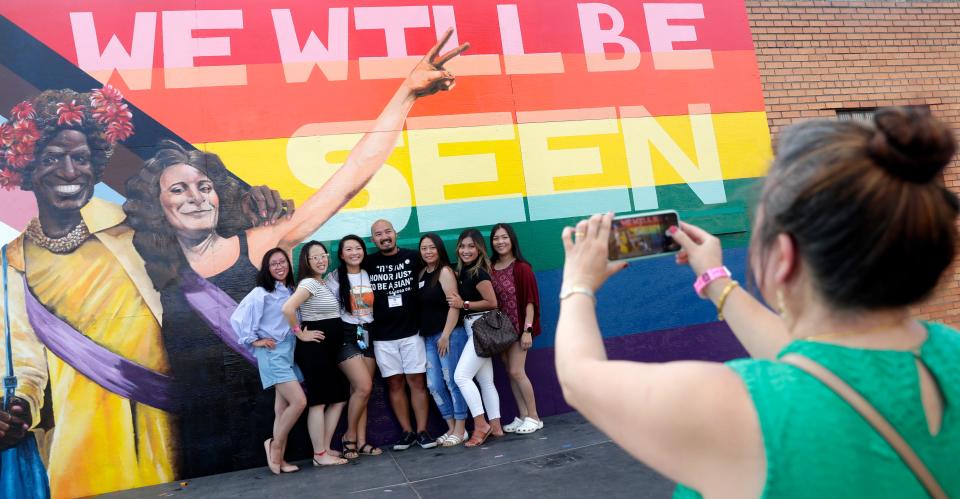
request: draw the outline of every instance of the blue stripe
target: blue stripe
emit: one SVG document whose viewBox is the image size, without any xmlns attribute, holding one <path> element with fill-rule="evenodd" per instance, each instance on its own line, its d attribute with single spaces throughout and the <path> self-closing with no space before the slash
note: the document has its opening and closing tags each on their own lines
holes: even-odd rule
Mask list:
<svg viewBox="0 0 960 499">
<path fill-rule="evenodd" d="M 698 297 L 691 286 L 695 278 L 689 267 L 677 265 L 671 255 L 650 258 L 631 262 L 628 267 L 610 279 L 598 293 L 597 314 L 603 336 L 609 338 L 644 332 L 671 329 L 709 323 L 717 321 L 717 313 L 713 303 Z M 543 332 L 535 341 L 535 348 L 553 347 L 559 309 L 558 297 L 562 278 L 562 269 L 536 273 L 541 299 L 542 324 Z M 747 248 L 724 249 L 724 262 L 738 281 L 745 284 Z"/>
</svg>

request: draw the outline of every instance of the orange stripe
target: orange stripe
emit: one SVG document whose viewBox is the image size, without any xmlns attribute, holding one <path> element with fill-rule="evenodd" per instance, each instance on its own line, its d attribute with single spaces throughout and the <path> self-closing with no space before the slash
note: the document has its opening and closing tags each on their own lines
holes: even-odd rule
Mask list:
<svg viewBox="0 0 960 499">
<path fill-rule="evenodd" d="M 643 54 L 640 67 L 633 71 L 587 73 L 583 55 L 563 55 L 566 73 L 460 77 L 454 91 L 433 96 L 418 103 L 411 116 L 441 116 L 450 114 L 505 113 L 591 109 L 622 106 L 643 106 L 654 116 L 687 114 L 689 104 L 708 104 L 714 113 L 762 111 L 764 107 L 756 62 L 752 51 L 713 52 L 714 68 L 707 70 L 653 70 L 650 54 Z M 288 137 L 307 124 L 365 121 L 375 119 L 398 85 L 400 80 L 327 81 L 317 69 L 306 83 L 285 84 L 281 64 L 247 65 L 247 84 L 234 86 L 164 89 L 162 73 L 154 72 L 154 89 L 125 92 L 131 101 L 175 132 L 194 143 Z M 357 61 L 350 61 L 350 75 L 358 75 Z M 124 87 L 115 75 L 113 81 Z"/>
</svg>

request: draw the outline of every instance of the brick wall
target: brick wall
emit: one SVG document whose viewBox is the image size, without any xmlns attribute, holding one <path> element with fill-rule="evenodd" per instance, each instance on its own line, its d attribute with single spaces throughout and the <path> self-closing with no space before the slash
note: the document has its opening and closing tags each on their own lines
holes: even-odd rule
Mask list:
<svg viewBox="0 0 960 499">
<path fill-rule="evenodd" d="M 899 2 L 746 0 L 771 131 L 774 135 L 783 127 L 800 118 L 817 117 L 835 117 L 837 109 L 875 107 L 894 105 L 928 105 L 933 112 L 957 131 L 960 127 L 960 2 Z M 960 328 L 960 274 L 956 266 L 947 275 L 934 297 L 916 308 L 917 316 L 942 321 Z M 960 193 L 960 162 L 956 161 L 945 170 L 944 181 L 956 192 Z"/>
</svg>

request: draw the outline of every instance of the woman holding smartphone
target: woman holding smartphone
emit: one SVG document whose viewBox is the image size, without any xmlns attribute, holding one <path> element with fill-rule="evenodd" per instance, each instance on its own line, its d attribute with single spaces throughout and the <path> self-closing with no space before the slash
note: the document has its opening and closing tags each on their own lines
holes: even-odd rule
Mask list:
<svg viewBox="0 0 960 499">
<path fill-rule="evenodd" d="M 237 334 L 239 344 L 252 347 L 256 358 L 263 388 L 275 387 L 275 419 L 273 427 L 273 437 L 264 442 L 268 466 L 274 474 L 299 471 L 298 467 L 286 462 L 284 458 L 288 435 L 307 403 L 305 395 L 300 385 L 303 378 L 294 361 L 295 335 L 282 311 L 283 304 L 290 298 L 294 284 L 289 258 L 282 248 L 274 248 L 264 254 L 257 277 L 257 285 L 238 305 L 230 319 L 231 325 Z"/>
<path fill-rule="evenodd" d="M 326 276 L 325 284 L 338 299 L 343 330 L 343 338 L 339 366 L 349 379 L 351 392 L 347 414 L 347 429 L 342 438 L 343 457 L 354 460 L 361 455 L 373 456 L 382 454 L 382 450 L 366 441 L 367 407 L 372 390 L 373 376 L 377 368 L 368 331 L 373 319 L 373 292 L 369 276 L 361 267 L 366 255 L 365 244 L 360 237 L 352 234 L 342 237 L 338 247 L 338 268 Z"/>
<path fill-rule="evenodd" d="M 468 335 L 464 349 L 456 368 L 454 378 L 465 400 L 474 419 L 474 433 L 464 445 L 469 448 L 482 445 L 490 435 L 503 436 L 503 431 L 500 425 L 500 413 L 499 396 L 494 383 L 492 359 L 479 357 L 476 353 L 472 339 L 473 332 L 472 325 L 484 312 L 497 308 L 497 301 L 490 276 L 491 268 L 482 234 L 477 229 L 466 229 L 460 235 L 457 242 L 458 264 L 459 295 L 446 298 L 450 306 L 460 310 L 460 320 Z M 475 376 L 480 390 L 474 383 Z M 485 408 L 489 422 L 485 418 Z"/>
<path fill-rule="evenodd" d="M 960 452 L 960 421 L 954 412 L 960 402 L 960 334 L 948 326 L 914 320 L 911 308 L 929 297 L 953 261 L 957 246 L 958 199 L 944 186 L 942 171 L 952 160 L 956 147 L 953 131 L 923 107 L 877 109 L 872 122 L 816 120 L 793 125 L 779 133 L 775 159 L 764 182 L 751 237 L 749 265 L 760 294 L 776 313 L 740 286 L 724 268 L 720 239 L 695 226 L 681 223 L 672 236 L 683 248 L 675 259 L 694 270 L 698 295 L 715 303 L 718 313 L 753 357 L 723 364 L 687 361 L 656 364 L 607 360 L 597 321 L 594 292 L 626 263 L 607 260 L 611 215 L 596 216 L 562 232 L 566 256 L 556 346 L 557 373 L 566 399 L 628 452 L 681 485 L 673 497 L 937 497 L 960 496 L 956 459 Z M 853 409 L 870 405 L 889 426 L 873 423 Z M 859 402 L 838 394 L 860 394 Z M 838 381 L 849 390 L 831 388 Z M 902 438 L 897 445 L 890 429 Z"/>
<path fill-rule="evenodd" d="M 419 246 L 422 266 L 419 276 L 419 291 L 417 295 L 419 304 L 420 332 L 424 336 L 427 361 L 427 385 L 442 416 L 449 426 L 447 432 L 437 439 L 438 445 L 445 447 L 457 446 L 467 440 L 465 425 L 468 407 L 453 376 L 468 339 L 465 329 L 459 323 L 460 311 L 448 303 L 447 298 L 458 296 L 457 276 L 451 267 L 442 239 L 436 233 L 429 233 L 421 237 Z"/>
<path fill-rule="evenodd" d="M 539 302 L 539 294 L 536 279 L 530 264 L 523 258 L 515 231 L 508 223 L 498 223 L 491 229 L 490 242 L 493 249 L 492 260 L 493 273 L 492 282 L 499 307 L 510 319 L 519 335 L 519 339 L 500 355 L 510 376 L 511 389 L 520 415 L 502 429 L 506 432 L 515 432 L 519 434 L 529 434 L 543 428 L 543 423 L 538 414 L 533 387 L 525 371 L 526 354 L 533 343 L 533 338 L 541 333 Z"/>
<path fill-rule="evenodd" d="M 313 462 L 315 466 L 339 465 L 347 463 L 345 459 L 328 453 L 332 436 L 339 422 L 340 416 L 349 394 L 349 386 L 344 375 L 338 368 L 340 353 L 344 341 L 339 302 L 336 296 L 324 283 L 323 278 L 328 266 L 328 252 L 322 242 L 310 241 L 301 248 L 298 269 L 299 278 L 296 290 L 281 309 L 298 338 L 294 354 L 295 363 L 302 369 L 305 380 L 308 409 L 307 424 L 313 448 Z"/>
</svg>

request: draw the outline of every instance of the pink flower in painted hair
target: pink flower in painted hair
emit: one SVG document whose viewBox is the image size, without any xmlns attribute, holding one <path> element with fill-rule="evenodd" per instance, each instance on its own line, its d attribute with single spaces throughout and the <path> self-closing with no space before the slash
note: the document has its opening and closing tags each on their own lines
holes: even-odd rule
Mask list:
<svg viewBox="0 0 960 499">
<path fill-rule="evenodd" d="M 33 119 L 36 115 L 33 105 L 30 101 L 23 101 L 15 106 L 11 111 L 12 119 L 21 120 Z"/>
<path fill-rule="evenodd" d="M 57 104 L 56 110 L 58 117 L 58 125 L 81 125 L 83 121 L 83 114 L 84 106 L 76 103 L 76 100 L 72 100 L 68 103 L 61 102 Z"/>
</svg>

